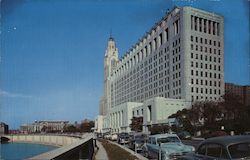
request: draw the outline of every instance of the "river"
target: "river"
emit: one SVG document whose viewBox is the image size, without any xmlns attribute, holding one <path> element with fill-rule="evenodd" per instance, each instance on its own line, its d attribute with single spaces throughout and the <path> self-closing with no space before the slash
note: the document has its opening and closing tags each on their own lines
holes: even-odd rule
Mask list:
<svg viewBox="0 0 250 160">
<path fill-rule="evenodd" d="M 4 144 L 0 144 L 0 160 L 21 160 L 29 158 L 42 153 L 58 148 L 58 147 L 46 145 L 37 144 L 23 143 L 2 143 Z"/>
</svg>

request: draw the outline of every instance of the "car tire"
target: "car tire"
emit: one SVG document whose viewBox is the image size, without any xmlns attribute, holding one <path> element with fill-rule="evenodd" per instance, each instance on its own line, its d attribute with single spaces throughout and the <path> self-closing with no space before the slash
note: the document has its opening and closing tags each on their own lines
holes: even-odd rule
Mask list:
<svg viewBox="0 0 250 160">
<path fill-rule="evenodd" d="M 143 156 L 147 158 L 149 158 L 149 156 L 147 151 L 144 147 L 142 150 L 142 152 Z"/>
</svg>

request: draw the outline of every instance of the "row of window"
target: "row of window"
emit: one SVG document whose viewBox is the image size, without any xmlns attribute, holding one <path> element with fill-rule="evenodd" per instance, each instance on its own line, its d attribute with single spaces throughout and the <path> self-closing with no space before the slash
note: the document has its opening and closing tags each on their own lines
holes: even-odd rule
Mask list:
<svg viewBox="0 0 250 160">
<path fill-rule="evenodd" d="M 216 71 L 216 70 L 221 71 L 221 66 L 220 65 L 216 65 L 208 64 L 205 63 L 204 68 L 207 69 L 213 70 Z M 200 62 L 195 62 L 191 61 L 191 67 L 194 68 L 192 67 L 199 68 L 203 69 L 203 63 L 202 62 L 198 63 Z"/>
<path fill-rule="evenodd" d="M 208 97 L 209 96 L 198 95 L 200 96 L 196 95 L 198 96 L 191 96 L 192 103 L 194 100 L 194 97 L 197 99 L 195 99 L 196 101 L 199 100 L 217 100 L 217 99 L 216 95 L 215 97 L 210 96 Z"/>
<path fill-rule="evenodd" d="M 167 42 L 169 39 L 169 30 L 167 27 L 163 32 L 159 33 L 160 34 L 151 41 L 147 45 L 131 58 L 121 66 L 113 73 L 117 74 L 118 72 L 118 74 L 126 69 L 130 68 L 135 65 L 142 60 L 152 53 L 154 52 L 161 47 L 162 44 Z M 173 24 L 174 29 L 175 33 L 175 35 L 179 34 L 180 27 L 179 22 L 179 20 L 176 20 Z M 178 39 L 179 43 L 180 43 L 180 38 L 179 41 Z M 166 47 L 165 50 L 166 52 Z M 169 49 L 168 47 L 167 49 Z M 177 41 L 176 42 L 177 44 Z"/>
<path fill-rule="evenodd" d="M 209 94 L 218 95 L 216 94 L 221 95 L 221 90 L 219 89 L 213 89 L 209 88 L 211 89 L 206 88 L 192 87 L 191 88 L 191 93 L 195 93 L 200 94 L 198 93 L 203 94 Z"/>
<path fill-rule="evenodd" d="M 209 61 L 212 62 L 212 61 L 220 63 L 221 62 L 221 58 L 220 57 L 216 58 L 215 56 L 207 55 L 199 54 L 197 53 L 195 54 L 191 52 L 191 59 L 202 60 L 203 60 L 203 56 L 205 61 Z"/>
<path fill-rule="evenodd" d="M 203 72 L 205 71 L 200 71 L 196 70 L 194 75 L 194 70 L 191 70 L 191 75 L 194 76 L 195 75 L 196 76 L 203 77 L 203 76 L 207 78 L 208 76 L 208 78 L 212 78 L 217 79 L 215 78 L 221 79 L 221 74 L 219 73 L 205 72 L 207 71 Z"/>
<path fill-rule="evenodd" d="M 220 34 L 220 23 L 210 20 L 191 15 L 191 30 L 192 30 L 205 33 L 211 34 L 219 36 Z"/>
<path fill-rule="evenodd" d="M 200 38 L 196 36 L 195 37 L 195 42 L 198 43 L 203 44 L 203 38 L 204 40 L 204 44 L 207 44 L 212 45 L 216 47 L 216 46 L 220 47 L 221 45 L 219 40 L 218 42 L 214 40 L 212 41 L 211 39 L 209 40 L 205 38 L 200 37 Z M 190 39 L 192 43 L 193 41 L 194 43 L 194 37 L 191 35 Z M 213 45 L 212 43 L 213 41 Z"/>
<path fill-rule="evenodd" d="M 143 115 L 143 109 L 139 109 L 141 110 L 136 110 L 136 114 L 137 116 L 142 115 Z M 132 111 L 133 116 L 135 116 L 135 111 Z"/>
<path fill-rule="evenodd" d="M 221 88 L 221 82 L 219 81 L 206 80 L 200 79 L 193 79 L 192 77 L 191 82 L 192 86 L 194 84 L 198 85 L 202 85 L 209 86 L 207 85 L 217 87 L 217 83 L 219 88 L 220 86 Z"/>
<path fill-rule="evenodd" d="M 190 49 L 191 47 L 191 51 L 192 50 L 208 53 L 208 52 L 211 53 L 212 53 L 212 49 L 213 50 L 213 54 L 217 54 L 218 52 L 218 55 L 221 55 L 221 50 L 219 49 L 215 49 L 214 47 L 214 49 L 209 47 L 205 47 L 197 45 L 191 44 Z M 195 50 L 194 48 L 195 46 Z"/>
</svg>

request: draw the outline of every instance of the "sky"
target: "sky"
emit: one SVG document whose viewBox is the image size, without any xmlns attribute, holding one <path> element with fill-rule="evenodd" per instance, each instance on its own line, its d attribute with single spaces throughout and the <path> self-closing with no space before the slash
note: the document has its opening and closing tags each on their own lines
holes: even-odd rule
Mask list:
<svg viewBox="0 0 250 160">
<path fill-rule="evenodd" d="M 1 45 L 0 52 L 1 56 L 0 63 L 0 121 L 7 123 L 13 129 L 17 129 L 22 124 L 31 123 L 36 120 L 67 120 L 71 122 L 77 121 L 79 122 L 85 118 L 94 119 L 98 113 L 99 107 L 99 100 L 103 93 L 103 67 L 104 55 L 108 39 L 111 32 L 115 40 L 121 57 L 157 22 L 163 17 L 168 9 L 172 9 L 175 6 L 190 6 L 216 13 L 224 16 L 225 60 L 225 82 L 229 82 L 242 85 L 250 85 L 249 27 L 249 7 L 250 1 L 246 0 L 125 0 L 29 0 L 0 0 L 1 4 L 1 25 L 0 31 Z"/>
</svg>

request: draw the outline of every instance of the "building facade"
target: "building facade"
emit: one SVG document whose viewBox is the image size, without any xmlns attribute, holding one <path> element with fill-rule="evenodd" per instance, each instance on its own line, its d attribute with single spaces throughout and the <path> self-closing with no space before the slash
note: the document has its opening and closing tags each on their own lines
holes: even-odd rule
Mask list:
<svg viewBox="0 0 250 160">
<path fill-rule="evenodd" d="M 34 123 L 30 124 L 25 124 L 21 126 L 20 127 L 21 132 L 26 133 L 35 133 L 39 132 L 37 133 L 44 132 L 63 132 L 64 128 L 69 122 L 69 121 L 52 120 L 46 121 L 48 120 L 43 120 L 45 121 L 35 121 Z"/>
<path fill-rule="evenodd" d="M 231 83 L 225 83 L 225 93 L 230 94 L 232 94 L 238 96 L 240 102 L 246 106 L 250 106 L 250 87 L 249 85 L 241 86 L 243 85 L 238 85 Z"/>
<path fill-rule="evenodd" d="M 0 134 L 8 134 L 9 132 L 9 126 L 6 124 L 2 122 L 0 122 Z"/>
<path fill-rule="evenodd" d="M 112 122 L 118 118 L 123 111 L 118 109 L 130 102 L 134 104 L 131 110 L 136 110 L 137 106 L 146 109 L 148 101 L 160 96 L 162 101 L 174 101 L 178 104 L 185 103 L 185 108 L 190 107 L 191 103 L 195 101 L 212 100 L 217 102 L 224 93 L 224 21 L 223 17 L 213 13 L 190 7 L 177 7 L 169 12 L 144 35 L 119 61 L 118 58 L 118 51 L 115 46 L 115 42 L 113 38 L 109 39 L 104 62 L 104 103 L 103 107 L 105 111 L 104 115 L 108 116 L 105 118 L 108 127 L 116 131 L 122 130 L 122 127 L 115 128 Z M 159 105 L 155 105 L 154 108 L 159 108 L 164 107 L 160 110 L 171 107 L 165 103 Z M 166 112 L 164 118 L 166 118 L 173 112 Z M 152 119 L 163 119 L 158 117 L 156 113 Z M 113 115 L 114 110 L 118 110 L 117 115 Z M 129 115 L 132 113 L 125 113 Z"/>
</svg>

